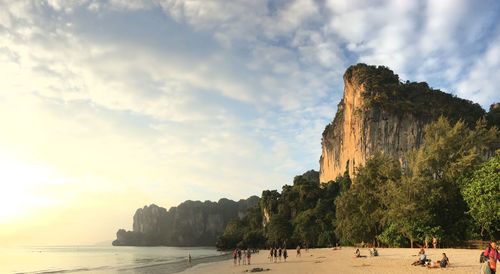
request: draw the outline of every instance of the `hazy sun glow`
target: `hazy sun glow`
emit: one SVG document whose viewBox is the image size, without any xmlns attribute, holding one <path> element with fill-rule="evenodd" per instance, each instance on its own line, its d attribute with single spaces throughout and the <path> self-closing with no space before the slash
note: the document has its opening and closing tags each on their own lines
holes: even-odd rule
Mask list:
<svg viewBox="0 0 500 274">
<path fill-rule="evenodd" d="M 7 224 L 15 219 L 20 220 L 30 217 L 30 213 L 38 209 L 52 205 L 56 203 L 53 197 L 44 196 L 43 189 L 46 185 L 61 183 L 61 178 L 57 178 L 55 173 L 47 168 L 25 163 L 13 158 L 8 158 L 4 155 L 0 155 L 0 183 L 2 181 L 0 195 L 0 224 Z"/>
<path fill-rule="evenodd" d="M 118 228 L 132 228 L 132 216 L 137 208 L 154 203 L 168 208 L 188 199 L 197 200 L 239 199 L 261 194 L 263 189 L 278 189 L 306 170 L 317 169 L 321 150 L 321 133 L 334 116 L 343 89 L 342 74 L 349 65 L 360 62 L 387 66 L 398 72 L 403 80 L 428 81 L 430 86 L 440 88 L 485 106 L 500 100 L 500 32 L 497 22 L 500 3 L 473 1 L 321 1 L 301 0 L 279 1 L 105 1 L 18 0 L 0 2 L 0 243 L 53 244 L 78 244 L 112 240 Z"/>
</svg>

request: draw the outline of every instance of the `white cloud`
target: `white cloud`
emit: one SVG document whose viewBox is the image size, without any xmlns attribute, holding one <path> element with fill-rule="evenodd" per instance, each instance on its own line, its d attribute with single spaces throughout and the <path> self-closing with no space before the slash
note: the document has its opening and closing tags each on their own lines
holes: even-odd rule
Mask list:
<svg viewBox="0 0 500 274">
<path fill-rule="evenodd" d="M 458 94 L 486 105 L 500 99 L 496 90 L 499 65 L 498 31 L 494 29 L 498 17 L 489 4 L 470 1 L 325 1 L 300 0 L 292 1 L 201 1 L 162 0 L 140 1 L 50 1 L 0 2 L 0 117 L 0 149 L 30 162 L 47 164 L 66 180 L 85 183 L 109 193 L 118 188 L 117 199 L 106 201 L 117 206 L 131 193 L 140 193 L 134 201 L 153 202 L 168 206 L 185 199 L 218 199 L 223 185 L 229 197 L 239 198 L 290 182 L 292 175 L 317 167 L 322 129 L 333 118 L 342 90 L 342 73 L 349 64 L 360 61 L 388 66 L 405 79 L 429 81 L 431 85 L 458 90 Z M 100 195 L 80 190 L 80 201 L 87 202 Z M 121 223 L 133 211 L 126 207 L 118 218 Z M 43 195 L 67 194 L 67 189 L 58 189 Z"/>
<path fill-rule="evenodd" d="M 497 40 L 492 41 L 484 54 L 477 58 L 467 75 L 456 85 L 457 94 L 461 97 L 467 98 L 486 107 L 495 102 L 499 102 L 500 98 L 500 92 L 497 90 L 500 85 L 500 78 L 497 76 L 500 75 L 500 38 L 495 39 Z"/>
</svg>

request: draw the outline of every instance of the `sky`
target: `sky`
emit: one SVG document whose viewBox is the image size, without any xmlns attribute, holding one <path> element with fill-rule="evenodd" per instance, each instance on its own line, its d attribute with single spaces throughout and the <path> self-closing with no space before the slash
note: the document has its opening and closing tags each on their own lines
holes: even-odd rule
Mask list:
<svg viewBox="0 0 500 274">
<path fill-rule="evenodd" d="M 342 95 L 342 75 L 347 67 L 358 62 L 388 66 L 404 80 L 427 81 L 432 86 L 478 103 L 486 109 L 493 103 L 500 101 L 500 2 L 483 0 L 414 1 L 246 0 L 219 1 L 209 0 L 113 0 L 105 1 L 83 0 L 0 0 L 0 244 L 31 245 L 89 244 L 114 239 L 118 228 L 131 229 L 133 212 L 138 208 L 153 203 L 168 208 L 188 199 L 197 200 L 240 199 L 291 183 L 294 176 L 319 167 L 322 130 L 333 118 Z"/>
</svg>

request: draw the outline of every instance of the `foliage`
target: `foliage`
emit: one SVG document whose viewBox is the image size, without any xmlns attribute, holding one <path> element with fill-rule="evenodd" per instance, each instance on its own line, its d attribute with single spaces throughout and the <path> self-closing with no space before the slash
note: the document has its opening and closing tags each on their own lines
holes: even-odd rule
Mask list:
<svg viewBox="0 0 500 274">
<path fill-rule="evenodd" d="M 376 237 L 380 234 L 383 229 L 383 225 L 382 221 L 384 214 L 385 208 L 383 204 L 383 199 L 385 192 L 385 188 L 388 183 L 399 180 L 401 176 L 399 163 L 388 156 L 378 153 L 368 160 L 363 168 L 358 169 L 354 183 L 350 190 L 339 197 L 336 204 L 337 220 L 336 235 L 345 243 L 357 243 L 362 241 L 369 242 L 376 242 Z"/>
<path fill-rule="evenodd" d="M 470 177 L 465 179 L 465 184 L 462 190 L 464 198 L 469 208 L 469 213 L 480 229 L 480 235 L 483 237 L 487 235 L 491 238 L 498 238 L 500 233 L 500 152 L 497 152 L 497 154 L 477 168 Z"/>
<path fill-rule="evenodd" d="M 250 208 L 245 217 L 237 222 L 242 233 L 233 233 L 234 224 L 228 225 L 225 232 L 219 239 L 218 248 L 232 248 L 238 245 L 250 245 L 248 239 L 259 238 L 251 241 L 260 247 L 274 245 L 282 245 L 286 242 L 289 248 L 301 244 L 306 244 L 311 247 L 318 246 L 332 246 L 337 240 L 334 232 L 335 216 L 335 201 L 337 196 L 344 191 L 348 190 L 351 183 L 348 173 L 334 181 L 323 184 L 319 184 L 319 172 L 311 170 L 295 177 L 292 185 L 284 185 L 280 194 L 277 190 L 264 190 L 258 208 Z"/>
<path fill-rule="evenodd" d="M 461 178 L 469 174 L 494 151 L 498 148 L 499 132 L 497 128 L 487 128 L 484 120 L 478 120 L 473 131 L 460 120 L 452 126 L 446 118 L 441 118 L 425 127 L 424 145 L 412 155 L 411 165 L 407 178 L 414 184 L 425 184 L 426 188 L 421 191 L 427 195 L 413 200 L 425 207 L 427 216 L 432 219 L 426 225 L 439 231 L 439 228 L 443 229 L 443 239 L 440 241 L 449 244 L 458 242 L 466 237 L 467 221 L 466 211 L 467 206 L 461 193 Z"/>
<path fill-rule="evenodd" d="M 455 245 L 466 239 L 467 235 L 473 235 L 468 217 L 465 213 L 468 208 L 460 189 L 475 188 L 471 193 L 478 193 L 477 185 L 481 185 L 483 192 L 488 192 L 490 196 L 484 198 L 496 201 L 491 195 L 498 198 L 498 169 L 490 168 L 491 176 L 475 171 L 479 164 L 487 159 L 498 148 L 499 132 L 496 127 L 487 128 L 485 120 L 479 120 L 472 131 L 461 120 L 452 125 L 446 118 L 441 118 L 425 127 L 424 145 L 408 155 L 409 162 L 403 171 L 392 159 L 377 154 L 358 170 L 352 187 L 336 200 L 336 235 L 345 243 L 369 242 L 379 240 L 384 244 L 391 246 L 402 246 L 406 243 L 412 246 L 414 242 L 423 242 L 437 236 L 443 245 Z M 477 209 L 470 211 L 471 215 L 481 218 L 482 227 L 489 227 L 489 231 L 498 231 L 498 203 L 489 203 L 491 212 L 487 218 L 484 213 L 485 201 L 481 201 L 471 194 L 476 200 L 470 198 L 471 206 L 475 203 Z M 468 174 L 480 174 L 484 175 L 476 178 L 476 186 L 464 179 Z M 496 183 L 493 185 L 483 186 L 489 180 Z M 481 207 L 484 211 L 479 213 Z"/>
<path fill-rule="evenodd" d="M 389 226 L 385 228 L 383 232 L 379 235 L 378 234 L 377 238 L 381 243 L 391 247 L 403 247 L 407 244 L 406 239 L 400 232 L 400 231 L 396 225 L 397 224 L 390 224 Z"/>
<path fill-rule="evenodd" d="M 401 115 L 405 113 L 410 113 L 432 122 L 440 116 L 446 116 L 450 121 L 454 122 L 463 119 L 467 125 L 473 127 L 475 122 L 486 114 L 479 104 L 463 99 L 457 97 L 451 94 L 430 88 L 428 84 L 424 82 L 400 82 L 398 75 L 388 68 L 383 66 L 372 66 L 364 64 L 358 64 L 348 68 L 343 79 L 365 86 L 366 92 L 363 94 L 367 107 L 377 107 Z"/>
<path fill-rule="evenodd" d="M 490 127 L 495 126 L 498 128 L 500 128 L 500 103 L 496 103 L 491 105 L 489 111 L 486 116 L 486 117 L 488 124 Z"/>
<path fill-rule="evenodd" d="M 271 218 L 269 223 L 266 228 L 267 232 L 266 234 L 269 245 L 278 246 L 290 239 L 292 235 L 292 228 L 291 224 L 287 218 L 279 214 L 274 214 Z"/>
</svg>

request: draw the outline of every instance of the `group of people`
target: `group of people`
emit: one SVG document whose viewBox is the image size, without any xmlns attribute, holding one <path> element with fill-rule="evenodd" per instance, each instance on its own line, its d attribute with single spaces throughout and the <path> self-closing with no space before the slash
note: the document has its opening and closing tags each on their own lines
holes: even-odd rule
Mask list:
<svg viewBox="0 0 500 274">
<path fill-rule="evenodd" d="M 433 237 L 432 240 L 432 245 L 435 250 L 438 246 L 438 239 L 435 237 Z M 424 242 L 424 248 L 429 248 L 429 241 L 427 237 Z"/>
<path fill-rule="evenodd" d="M 235 248 L 237 249 L 234 249 L 232 254 L 233 258 L 234 265 L 241 265 L 243 262 L 243 265 L 250 265 L 251 263 L 251 251 L 249 248 L 245 250 L 246 249 Z"/>
<path fill-rule="evenodd" d="M 279 262 L 282 262 L 282 256 L 285 263 L 288 257 L 288 253 L 286 248 L 282 248 L 280 247 L 278 248 L 272 247 L 270 250 L 268 258 L 269 258 L 270 262 L 271 262 L 277 263 L 279 259 Z"/>
<path fill-rule="evenodd" d="M 428 258 L 425 252 L 425 248 L 423 246 L 418 253 L 419 258 L 418 260 L 412 263 L 412 265 L 416 266 L 420 265 L 421 266 L 425 266 L 429 268 L 446 268 L 449 264 L 449 259 L 445 253 L 442 253 L 442 257 L 441 260 L 438 260 L 435 262 Z"/>
<path fill-rule="evenodd" d="M 374 247 L 369 249 L 370 255 L 374 257 L 379 256 L 378 250 Z M 364 255 L 361 255 L 361 253 L 359 249 L 360 248 L 357 248 L 354 254 L 355 258 L 364 258 L 368 257 Z"/>
<path fill-rule="evenodd" d="M 487 248 L 481 252 L 480 263 L 481 261 L 481 274 L 496 274 L 496 265 L 500 258 L 499 252 L 495 241 L 490 241 Z M 447 253 L 442 253 L 442 258 L 434 262 L 428 258 L 423 246 L 418 253 L 419 259 L 411 264 L 415 266 L 422 266 L 430 268 L 445 268 L 449 266 L 450 261 L 446 254 Z M 251 249 L 242 249 L 236 248 L 233 252 L 234 265 L 250 265 L 251 255 Z M 274 263 L 281 262 L 283 257 L 285 263 L 288 257 L 288 252 L 286 248 L 278 247 L 280 248 L 272 247 L 269 252 L 269 260 Z M 374 247 L 370 249 L 370 256 L 379 256 L 378 250 Z M 355 258 L 366 258 L 367 256 L 362 255 L 358 247 L 355 252 Z M 301 246 L 299 245 L 296 250 L 297 252 L 297 257 L 301 257 Z M 188 258 L 188 262 L 191 263 L 191 256 L 189 253 Z"/>
<path fill-rule="evenodd" d="M 481 252 L 480 260 L 481 266 L 481 274 L 496 274 L 496 267 L 497 263 L 500 259 L 499 252 L 495 241 L 490 241 L 487 248 Z M 429 268 L 445 268 L 449 266 L 450 262 L 449 258 L 447 257 L 446 253 L 442 253 L 442 258 L 434 263 L 432 260 L 428 259 L 425 253 L 425 249 L 422 247 L 419 252 L 419 260 L 415 261 L 412 265 L 419 265 L 426 266 Z"/>
</svg>

